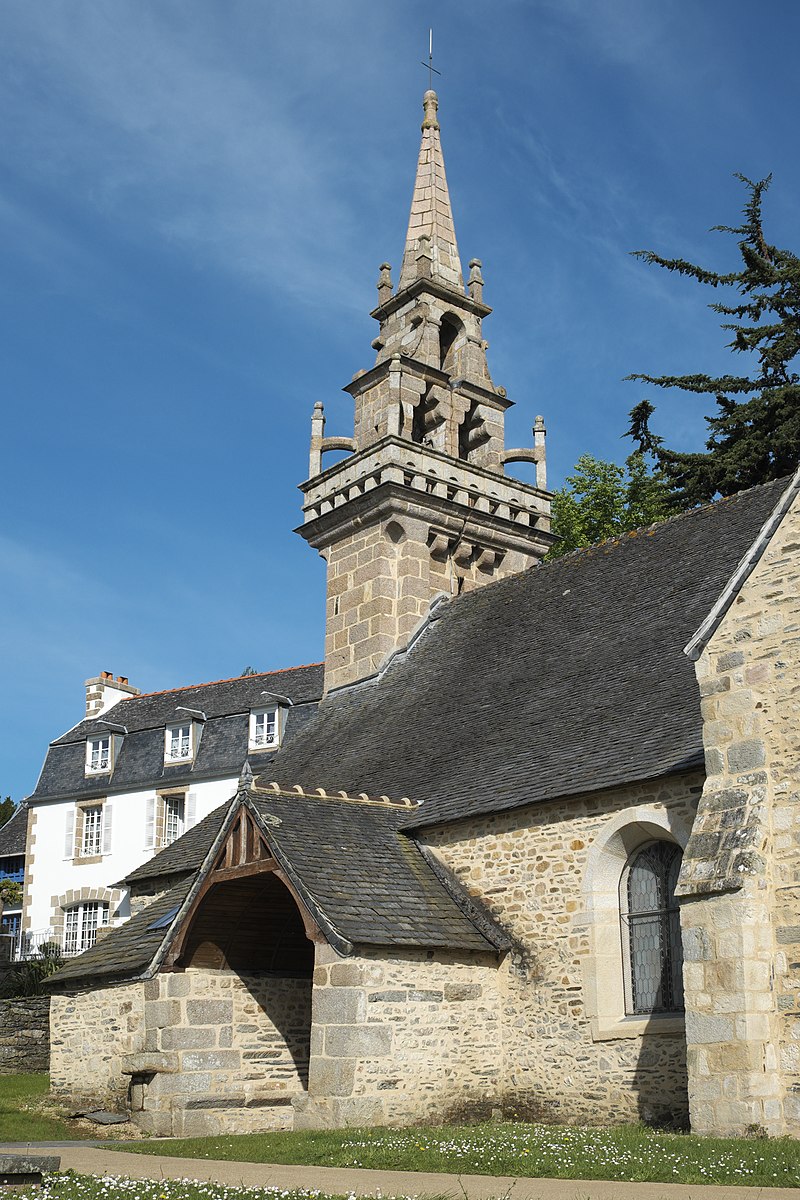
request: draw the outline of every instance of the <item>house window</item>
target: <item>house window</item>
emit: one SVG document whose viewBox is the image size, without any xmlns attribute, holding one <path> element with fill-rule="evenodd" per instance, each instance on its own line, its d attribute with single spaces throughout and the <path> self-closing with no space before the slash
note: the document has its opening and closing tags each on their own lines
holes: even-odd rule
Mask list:
<svg viewBox="0 0 800 1200">
<path fill-rule="evenodd" d="M 83 826 L 81 844 L 81 857 L 99 856 L 102 851 L 103 805 L 93 805 L 82 808 Z"/>
<path fill-rule="evenodd" d="M 165 761 L 170 763 L 190 760 L 193 756 L 193 747 L 192 724 L 188 723 L 166 727 Z"/>
<path fill-rule="evenodd" d="M 679 907 L 674 896 L 681 863 L 681 850 L 673 844 L 663 841 L 650 843 L 637 851 L 627 864 L 620 883 L 620 909 L 622 928 L 623 958 L 626 970 L 626 1011 L 630 1015 L 683 1011 L 682 954 Z"/>
<path fill-rule="evenodd" d="M 278 747 L 280 740 L 280 733 L 279 710 L 274 706 L 266 709 L 252 710 L 250 719 L 249 749 L 256 750 Z"/>
<path fill-rule="evenodd" d="M 86 750 L 86 774 L 108 772 L 111 768 L 111 735 L 107 735 L 99 737 L 87 739 Z"/>
<path fill-rule="evenodd" d="M 81 953 L 95 944 L 98 928 L 108 925 L 108 904 L 97 901 L 89 901 L 70 908 L 65 911 L 64 937 L 64 952 L 68 955 Z"/>
<path fill-rule="evenodd" d="M 185 799 L 183 793 L 163 796 L 164 815 L 163 840 L 163 846 L 169 845 L 182 835 L 184 831 L 185 809 Z"/>
</svg>

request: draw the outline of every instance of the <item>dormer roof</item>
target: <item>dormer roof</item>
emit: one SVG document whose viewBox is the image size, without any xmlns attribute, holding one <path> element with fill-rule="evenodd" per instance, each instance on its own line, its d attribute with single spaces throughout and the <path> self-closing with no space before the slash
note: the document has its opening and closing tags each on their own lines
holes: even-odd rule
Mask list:
<svg viewBox="0 0 800 1200">
<path fill-rule="evenodd" d="M 289 701 L 283 737 L 291 738 L 313 714 L 322 691 L 323 671 L 321 663 L 298 667 L 147 694 L 120 701 L 97 719 L 84 720 L 51 744 L 32 801 L 76 798 L 160 786 L 168 779 L 171 784 L 229 775 L 237 778 L 248 747 L 250 711 L 275 703 L 276 695 Z M 203 735 L 196 756 L 189 762 L 164 765 L 164 728 L 201 719 L 191 713 L 204 714 Z M 86 738 L 107 735 L 111 723 L 125 729 L 112 777 L 85 774 Z"/>
</svg>

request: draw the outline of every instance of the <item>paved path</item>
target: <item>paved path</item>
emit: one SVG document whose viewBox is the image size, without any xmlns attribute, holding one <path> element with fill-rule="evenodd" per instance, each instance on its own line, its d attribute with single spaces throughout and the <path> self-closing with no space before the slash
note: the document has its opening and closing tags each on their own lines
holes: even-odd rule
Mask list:
<svg viewBox="0 0 800 1200">
<path fill-rule="evenodd" d="M 102 1149 L 92 1142 L 15 1144 L 14 1149 L 30 1148 L 31 1153 L 59 1153 L 63 1170 L 72 1169 L 82 1174 L 127 1176 L 133 1178 L 185 1178 L 214 1181 L 231 1186 L 247 1186 L 318 1189 L 330 1194 L 366 1196 L 448 1196 L 458 1200 L 494 1200 L 508 1196 L 508 1200 L 800 1200 L 800 1189 L 686 1185 L 663 1183 L 633 1183 L 519 1178 L 320 1167 L 245 1163 L 138 1154 Z M 0 1146 L 0 1152 L 12 1147 Z"/>
</svg>

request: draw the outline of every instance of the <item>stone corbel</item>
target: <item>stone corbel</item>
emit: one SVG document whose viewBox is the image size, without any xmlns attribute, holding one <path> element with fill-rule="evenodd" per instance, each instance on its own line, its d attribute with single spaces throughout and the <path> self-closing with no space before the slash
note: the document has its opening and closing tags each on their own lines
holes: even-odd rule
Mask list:
<svg viewBox="0 0 800 1200">
<path fill-rule="evenodd" d="M 432 533 L 428 541 L 430 554 L 434 560 L 442 562 L 447 560 L 450 544 L 450 539 L 446 534 L 440 533 Z"/>
<path fill-rule="evenodd" d="M 464 570 L 468 569 L 471 563 L 474 549 L 472 543 L 461 541 L 456 546 L 453 552 L 453 559 L 457 566 Z"/>
<path fill-rule="evenodd" d="M 484 573 L 491 574 L 501 562 L 504 556 L 504 552 L 494 549 L 484 548 L 479 550 L 475 560 L 477 569 Z"/>
</svg>

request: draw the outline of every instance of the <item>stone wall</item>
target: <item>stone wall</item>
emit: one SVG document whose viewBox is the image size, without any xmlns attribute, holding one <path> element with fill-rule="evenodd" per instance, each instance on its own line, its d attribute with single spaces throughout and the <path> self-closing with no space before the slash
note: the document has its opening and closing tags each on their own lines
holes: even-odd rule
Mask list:
<svg viewBox="0 0 800 1200">
<path fill-rule="evenodd" d="M 685 1120 L 687 1111 L 685 1054 L 682 1016 L 626 1017 L 618 894 L 619 880 L 628 857 L 643 843 L 661 838 L 683 845 L 687 840 L 703 778 L 696 773 L 486 816 L 425 833 L 428 843 L 473 894 L 484 900 L 521 946 L 504 986 L 502 1009 L 503 1086 L 538 1103 L 544 1113 L 563 1121 Z"/>
<path fill-rule="evenodd" d="M 47 1072 L 49 1068 L 50 1049 L 49 1038 L 49 1016 L 50 1000 L 48 996 L 0 1000 L 0 1075 Z"/>
<path fill-rule="evenodd" d="M 500 989 L 505 975 L 494 956 L 444 951 L 368 951 L 345 960 L 328 946 L 318 944 L 314 986 L 312 1043 L 308 1093 L 295 1098 L 295 1128 L 373 1124 L 400 1124 L 446 1117 L 454 1104 L 472 1096 L 483 1101 L 503 1087 Z"/>
<path fill-rule="evenodd" d="M 195 1136 L 223 1132 L 251 1132 L 292 1127 L 292 1097 L 303 1091 L 307 1081 L 310 1029 L 311 979 L 281 978 L 259 974 L 237 976 L 231 971 L 190 970 L 163 974 L 143 984 L 144 1044 L 140 1053 L 131 1054 L 121 1066 L 131 1079 L 131 1105 L 133 1118 L 148 1132 L 160 1135 Z"/>
<path fill-rule="evenodd" d="M 696 1131 L 739 1134 L 756 1125 L 773 1134 L 800 1134 L 800 729 L 800 514 L 796 499 L 696 664 L 702 699 L 707 778 L 693 835 L 688 846 L 680 883 L 686 961 L 685 972 L 692 1122 Z"/>
<path fill-rule="evenodd" d="M 55 1094 L 69 1098 L 71 1102 L 122 1111 L 127 1105 L 129 1078 L 122 1072 L 126 1056 L 142 1049 L 144 1042 L 144 999 L 142 983 L 130 983 L 111 987 L 52 994 L 50 1017 L 51 1039 L 51 1089 Z"/>
</svg>

